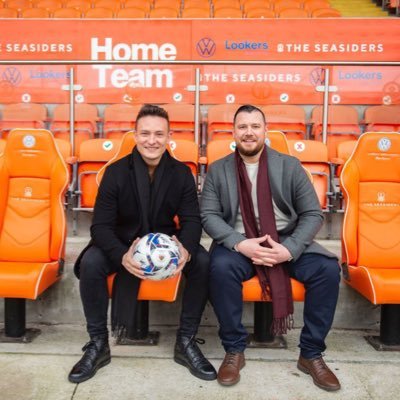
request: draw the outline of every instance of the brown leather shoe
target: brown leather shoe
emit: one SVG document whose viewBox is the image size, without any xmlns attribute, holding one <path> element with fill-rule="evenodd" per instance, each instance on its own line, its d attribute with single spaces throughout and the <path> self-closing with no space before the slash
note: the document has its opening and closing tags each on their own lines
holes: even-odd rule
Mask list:
<svg viewBox="0 0 400 400">
<path fill-rule="evenodd" d="M 306 359 L 300 356 L 297 365 L 298 369 L 307 374 L 309 374 L 312 376 L 314 384 L 324 390 L 329 391 L 335 391 L 340 390 L 341 386 L 337 378 L 333 372 L 329 368 L 325 363 L 322 356 L 318 358 L 312 359 Z"/>
<path fill-rule="evenodd" d="M 226 386 L 230 386 L 235 384 L 239 382 L 240 378 L 240 371 L 245 365 L 245 358 L 243 352 L 235 353 L 227 352 L 223 361 L 220 367 L 217 375 L 217 379 L 220 384 Z"/>
</svg>

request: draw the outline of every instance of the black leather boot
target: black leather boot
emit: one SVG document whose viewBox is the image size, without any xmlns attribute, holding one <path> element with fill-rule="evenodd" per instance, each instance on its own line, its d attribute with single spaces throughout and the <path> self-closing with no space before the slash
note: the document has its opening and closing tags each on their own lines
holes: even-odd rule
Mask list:
<svg viewBox="0 0 400 400">
<path fill-rule="evenodd" d="M 74 366 L 68 376 L 69 381 L 73 383 L 81 383 L 93 377 L 96 373 L 98 369 L 110 363 L 111 359 L 109 345 L 107 336 L 95 336 L 81 349 L 85 352 L 82 357 Z"/>
<path fill-rule="evenodd" d="M 176 342 L 174 352 L 174 361 L 188 368 L 191 374 L 200 379 L 207 380 L 214 380 L 218 377 L 215 369 L 209 361 L 205 358 L 197 344 L 203 344 L 206 342 L 202 339 L 196 339 L 194 336 L 190 337 L 182 337 L 178 336 Z"/>
</svg>

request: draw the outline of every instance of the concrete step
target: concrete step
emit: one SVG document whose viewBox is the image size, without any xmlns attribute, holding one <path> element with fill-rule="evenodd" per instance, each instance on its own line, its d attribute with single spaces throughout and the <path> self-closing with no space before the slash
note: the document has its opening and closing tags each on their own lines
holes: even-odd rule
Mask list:
<svg viewBox="0 0 400 400">
<path fill-rule="evenodd" d="M 62 324 L 84 324 L 84 319 L 79 291 L 79 282 L 73 274 L 73 264 L 80 252 L 89 241 L 89 236 L 67 237 L 65 273 L 62 280 L 46 291 L 35 301 L 27 300 L 27 323 Z M 347 329 L 376 329 L 379 325 L 379 308 L 371 304 L 342 282 L 340 290 L 340 295 L 333 327 Z M 181 286 L 177 301 L 173 303 L 152 302 L 150 306 L 150 323 L 156 325 L 177 326 L 181 305 L 182 284 Z M 207 304 L 202 321 L 202 326 L 217 326 L 217 321 L 211 305 Z M 320 240 L 320 243 L 339 256 L 341 251 L 340 240 Z M 250 327 L 253 322 L 253 303 L 245 303 L 244 312 L 244 323 Z M 303 303 L 295 303 L 295 327 L 302 327 L 302 313 Z M 212 241 L 205 235 L 201 241 L 207 249 Z M 3 318 L 3 307 L 0 311 L 0 318 Z"/>
</svg>

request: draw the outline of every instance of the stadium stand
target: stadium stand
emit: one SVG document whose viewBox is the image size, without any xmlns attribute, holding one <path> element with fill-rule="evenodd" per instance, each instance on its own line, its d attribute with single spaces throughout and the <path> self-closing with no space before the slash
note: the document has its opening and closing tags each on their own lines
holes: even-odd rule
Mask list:
<svg viewBox="0 0 400 400">
<path fill-rule="evenodd" d="M 213 105 L 208 108 L 207 124 L 208 128 L 208 141 L 214 140 L 227 139 L 231 139 L 232 135 L 233 127 L 233 118 L 236 111 L 240 105 L 236 104 L 216 104 L 218 105 Z"/>
<path fill-rule="evenodd" d="M 67 8 L 74 8 L 84 13 L 91 8 L 91 1 L 89 0 L 69 0 L 65 3 L 64 7 Z"/>
<path fill-rule="evenodd" d="M 301 1 L 295 0 L 278 0 L 273 2 L 273 8 L 276 13 L 280 14 L 281 11 L 285 9 L 300 9 L 302 4 Z"/>
<path fill-rule="evenodd" d="M 205 8 L 199 7 L 185 7 L 181 12 L 181 18 L 209 18 L 211 14 L 210 15 L 210 11 L 209 7 L 203 7 Z"/>
<path fill-rule="evenodd" d="M 35 3 L 35 5 L 36 8 L 42 8 L 47 10 L 52 13 L 57 9 L 62 8 L 63 4 L 64 3 L 60 0 L 41 0 Z"/>
<path fill-rule="evenodd" d="M 306 10 L 298 8 L 284 8 L 279 11 L 280 12 L 276 11 L 278 14 L 280 18 L 306 18 L 308 17 L 308 13 Z"/>
<path fill-rule="evenodd" d="M 18 16 L 18 11 L 17 9 L 7 8 L 0 8 L 0 17 L 1 19 L 6 18 L 17 18 Z"/>
<path fill-rule="evenodd" d="M 276 16 L 274 11 L 270 9 L 264 8 L 252 8 L 246 11 L 245 10 L 245 14 L 246 18 L 275 18 Z"/>
<path fill-rule="evenodd" d="M 82 14 L 82 13 L 79 9 L 73 8 L 60 8 L 53 11 L 53 18 L 69 18 L 67 19 L 81 18 Z"/>
<path fill-rule="evenodd" d="M 354 107 L 346 105 L 330 105 L 328 109 L 328 116 L 327 139 L 328 153 L 329 159 L 337 158 L 337 147 L 340 142 L 350 140 L 357 140 L 361 132 L 361 129 L 359 125 L 358 115 L 357 111 Z M 322 115 L 323 110 L 322 106 L 316 106 L 312 111 L 311 119 L 313 136 L 317 140 L 322 141 Z"/>
<path fill-rule="evenodd" d="M 124 4 L 124 8 L 138 8 L 143 10 L 148 15 L 149 12 L 152 7 L 152 3 L 151 1 L 141 0 L 126 0 Z"/>
<path fill-rule="evenodd" d="M 0 129 L 1 137 L 6 138 L 10 130 L 16 128 L 44 128 L 47 118 L 47 110 L 46 105 L 34 103 L 18 103 L 14 104 L 5 104 L 2 111 L 2 118 L 0 121 Z"/>
<path fill-rule="evenodd" d="M 21 10 L 21 17 L 24 18 L 38 18 L 36 19 L 45 18 L 50 18 L 50 13 L 47 9 L 43 8 L 27 8 Z"/>
<path fill-rule="evenodd" d="M 116 12 L 116 18 L 145 18 L 148 16 L 147 15 L 146 11 L 140 8 L 130 7 L 126 8 L 120 9 Z"/>
<path fill-rule="evenodd" d="M 135 129 L 135 125 L 136 117 L 141 106 L 142 105 L 132 105 L 123 103 L 121 104 L 113 104 L 106 106 L 104 110 L 103 133 L 106 138 L 121 138 L 126 132 L 131 131 Z"/>
<path fill-rule="evenodd" d="M 322 8 L 320 9 L 315 9 L 312 11 L 311 12 L 311 17 L 314 18 L 335 18 L 340 17 L 342 16 L 341 12 L 333 8 Z"/>
<path fill-rule="evenodd" d="M 184 139 L 188 140 L 195 141 L 195 124 L 194 120 L 195 110 L 194 106 L 191 104 L 178 104 L 172 103 L 163 105 L 163 108 L 168 112 L 169 116 L 170 123 L 170 127 L 172 134 L 173 139 Z"/>
<path fill-rule="evenodd" d="M 396 105 L 386 106 L 378 105 L 380 106 L 372 106 L 366 107 L 364 115 L 364 122 L 366 126 L 366 131 L 379 131 L 400 132 L 400 105 Z"/>
<path fill-rule="evenodd" d="M 180 11 L 179 9 L 172 7 L 158 7 L 160 8 L 155 8 L 151 9 L 149 14 L 149 18 L 178 18 Z"/>
<path fill-rule="evenodd" d="M 36 299 L 43 292 L 61 278 L 63 271 L 66 230 L 66 223 L 63 199 L 68 183 L 68 172 L 61 155 L 57 149 L 52 135 L 49 131 L 43 130 L 16 129 L 11 131 L 3 154 L 0 159 L 0 227 L 0 296 L 5 298 L 5 316 L 4 339 L 10 338 L 24 342 L 29 341 L 38 334 L 37 330 L 27 330 L 25 318 L 26 299 Z"/>
<path fill-rule="evenodd" d="M 260 108 L 265 114 L 269 130 L 278 130 L 284 132 L 288 139 L 305 139 L 307 135 L 306 118 L 305 111 L 301 106 L 293 105 L 267 105 Z"/>
<path fill-rule="evenodd" d="M 74 106 L 74 155 L 75 155 L 80 146 L 81 142 L 85 140 L 92 139 L 97 131 L 98 112 L 96 106 L 90 104 L 78 103 Z M 53 113 L 53 118 L 50 123 L 50 129 L 56 138 L 61 138 L 70 141 L 70 108 L 69 104 L 60 104 L 55 107 Z"/>
<path fill-rule="evenodd" d="M 328 159 L 328 151 L 326 145 L 321 142 L 310 140 L 288 140 L 290 154 L 299 159 L 304 167 L 311 173 L 312 177 L 313 185 L 317 193 L 321 208 L 326 212 L 331 212 L 333 206 L 332 202 L 334 194 L 333 183 L 332 169 Z"/>
<path fill-rule="evenodd" d="M 342 246 L 343 274 L 346 283 L 352 287 L 373 304 L 381 306 L 380 336 L 367 338 L 376 349 L 385 350 L 400 348 L 400 333 L 399 329 L 400 317 L 400 217 L 399 209 L 400 201 L 400 133 L 365 133 L 360 137 L 353 153 L 346 163 L 341 174 L 341 184 L 343 189 L 346 206 L 343 227 Z"/>
<path fill-rule="evenodd" d="M 96 8 L 91 8 L 89 9 L 83 14 L 84 18 L 101 19 L 113 18 L 114 16 L 114 12 L 112 9 L 103 7 L 94 7 Z"/>
<path fill-rule="evenodd" d="M 240 8 L 228 7 L 214 8 L 214 18 L 241 18 L 243 17 L 243 13 L 241 9 Z"/>
</svg>

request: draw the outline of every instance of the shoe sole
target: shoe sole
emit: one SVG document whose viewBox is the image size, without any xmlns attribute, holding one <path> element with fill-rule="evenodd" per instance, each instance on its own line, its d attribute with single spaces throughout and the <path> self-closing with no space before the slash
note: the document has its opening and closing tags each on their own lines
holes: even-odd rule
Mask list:
<svg viewBox="0 0 400 400">
<path fill-rule="evenodd" d="M 326 391 L 330 391 L 331 392 L 339 390 L 341 388 L 340 386 L 336 388 L 335 388 L 324 386 L 318 383 L 311 374 L 309 370 L 305 367 L 298 363 L 297 364 L 297 368 L 302 372 L 306 374 L 311 376 L 313 380 L 313 383 L 320 388 Z"/>
<path fill-rule="evenodd" d="M 175 356 L 174 357 L 174 361 L 179 364 L 187 368 L 191 374 L 199 379 L 203 380 L 210 381 L 217 379 L 217 375 L 215 373 L 215 376 L 208 376 L 201 374 L 190 368 L 190 365 L 183 360 Z"/>
<path fill-rule="evenodd" d="M 96 374 L 99 369 L 107 365 L 111 362 L 111 357 L 109 358 L 104 360 L 97 365 L 97 366 L 90 375 L 82 379 L 76 379 L 68 377 L 68 380 L 72 383 L 81 383 L 90 379 Z"/>
</svg>

